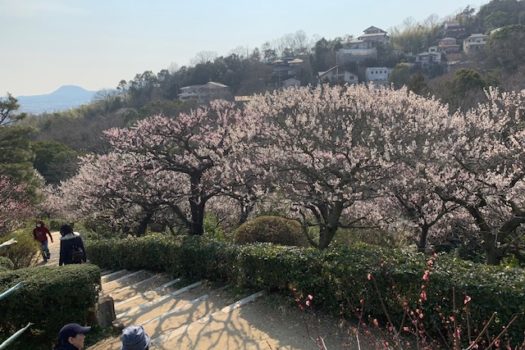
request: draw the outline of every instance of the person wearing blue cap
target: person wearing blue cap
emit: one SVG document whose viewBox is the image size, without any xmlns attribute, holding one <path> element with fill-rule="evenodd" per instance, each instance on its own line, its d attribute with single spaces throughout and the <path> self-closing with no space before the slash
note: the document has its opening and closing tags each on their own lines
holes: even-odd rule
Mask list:
<svg viewBox="0 0 525 350">
<path fill-rule="evenodd" d="M 122 345 L 121 350 L 148 350 L 150 345 L 150 337 L 146 333 L 142 326 L 129 326 L 124 329 L 121 337 Z"/>
<path fill-rule="evenodd" d="M 58 342 L 54 349 L 55 350 L 80 350 L 84 349 L 84 344 L 85 336 L 91 329 L 91 327 L 84 327 L 76 323 L 70 323 L 63 326 L 58 335 Z"/>
</svg>

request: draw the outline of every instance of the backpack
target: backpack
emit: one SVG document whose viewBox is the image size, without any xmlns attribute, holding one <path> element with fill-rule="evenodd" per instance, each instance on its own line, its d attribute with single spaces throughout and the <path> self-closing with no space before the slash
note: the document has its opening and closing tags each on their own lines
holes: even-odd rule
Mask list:
<svg viewBox="0 0 525 350">
<path fill-rule="evenodd" d="M 83 261 L 84 256 L 84 252 L 80 246 L 74 245 L 73 248 L 71 258 L 72 263 L 77 264 L 81 264 Z"/>
</svg>

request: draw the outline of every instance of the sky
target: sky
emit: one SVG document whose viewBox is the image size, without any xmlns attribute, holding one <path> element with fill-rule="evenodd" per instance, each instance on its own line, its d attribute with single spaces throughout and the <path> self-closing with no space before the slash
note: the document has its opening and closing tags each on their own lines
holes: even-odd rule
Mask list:
<svg viewBox="0 0 525 350">
<path fill-rule="evenodd" d="M 238 47 L 260 48 L 262 44 L 302 30 L 311 38 L 333 38 L 346 35 L 358 35 L 371 24 L 386 30 L 400 25 L 409 17 L 421 22 L 431 15 L 437 15 L 440 19 L 458 12 L 468 5 L 477 9 L 489 0 L 265 0 L 251 1 L 229 0 L 0 0 L 0 97 L 8 92 L 16 96 L 50 93 L 63 85 L 78 85 L 90 90 L 116 87 L 119 81 L 132 79 L 135 74 L 150 70 L 156 73 L 174 64 L 178 66 L 188 65 L 200 51 L 212 51 L 225 56 Z"/>
</svg>

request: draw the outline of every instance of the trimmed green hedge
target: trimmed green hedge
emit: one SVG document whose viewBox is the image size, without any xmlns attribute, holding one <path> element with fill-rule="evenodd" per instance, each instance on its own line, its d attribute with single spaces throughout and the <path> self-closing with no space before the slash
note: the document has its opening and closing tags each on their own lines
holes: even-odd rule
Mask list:
<svg viewBox="0 0 525 350">
<path fill-rule="evenodd" d="M 12 261 L 8 258 L 6 257 L 0 256 L 0 271 L 7 270 L 12 270 L 14 269 L 14 265 Z"/>
<path fill-rule="evenodd" d="M 417 308 L 421 290 L 423 273 L 427 268 L 427 256 L 365 245 L 330 249 L 326 251 L 262 244 L 241 246 L 197 237 L 188 237 L 175 239 L 159 235 L 115 240 L 87 241 L 91 261 L 104 268 L 119 269 L 148 269 L 156 271 L 166 271 L 172 275 L 215 280 L 225 280 L 242 287 L 287 291 L 291 288 L 296 288 L 298 293 L 304 295 L 313 294 L 315 306 L 338 315 L 354 316 L 364 300 L 366 317 L 377 318 L 382 322 L 386 322 L 381 302 L 383 300 L 394 323 L 399 325 L 404 313 L 402 305 L 406 299 L 413 310 Z M 428 300 L 423 305 L 425 328 L 435 335 L 437 329 L 446 334 L 448 325 L 443 324 L 440 313 L 447 318 L 453 314 L 453 298 L 456 303 L 456 318 L 465 325 L 466 321 L 461 312 L 465 295 L 471 296 L 469 325 L 480 330 L 494 312 L 499 313 L 489 334 L 497 334 L 514 315 L 519 315 L 509 332 L 514 342 L 522 341 L 525 328 L 525 272 L 521 269 L 510 269 L 474 264 L 442 255 L 435 259 L 426 289 Z M 375 283 L 381 295 L 379 299 Z"/>
<path fill-rule="evenodd" d="M 20 282 L 24 283 L 22 288 L 0 301 L 0 339 L 4 339 L 26 325 L 29 321 L 35 324 L 11 347 L 15 349 L 25 349 L 34 348 L 27 344 L 45 343 L 50 347 L 61 327 L 66 323 L 75 322 L 85 325 L 88 320 L 88 310 L 95 305 L 100 288 L 100 270 L 96 265 L 85 264 L 57 267 L 37 267 L 0 272 L 0 293 Z"/>
<path fill-rule="evenodd" d="M 300 246 L 304 247 L 308 246 L 308 242 L 304 236 L 301 225 L 297 221 L 277 216 L 261 216 L 244 223 L 239 227 L 237 229 L 234 234 L 234 241 L 238 244 L 261 243 L 271 243 L 288 246 Z"/>
</svg>

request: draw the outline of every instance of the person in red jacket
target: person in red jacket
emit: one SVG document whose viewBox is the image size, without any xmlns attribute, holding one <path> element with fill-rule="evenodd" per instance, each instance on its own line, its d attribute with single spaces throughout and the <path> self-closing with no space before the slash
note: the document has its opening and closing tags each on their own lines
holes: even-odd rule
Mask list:
<svg viewBox="0 0 525 350">
<path fill-rule="evenodd" d="M 33 231 L 33 238 L 39 242 L 41 246 L 41 250 L 44 261 L 45 262 L 47 262 L 50 258 L 50 252 L 48 248 L 48 243 L 47 236 L 49 235 L 51 242 L 53 242 L 53 238 L 50 232 L 45 225 L 43 221 L 37 221 L 36 227 L 35 227 Z"/>
</svg>

